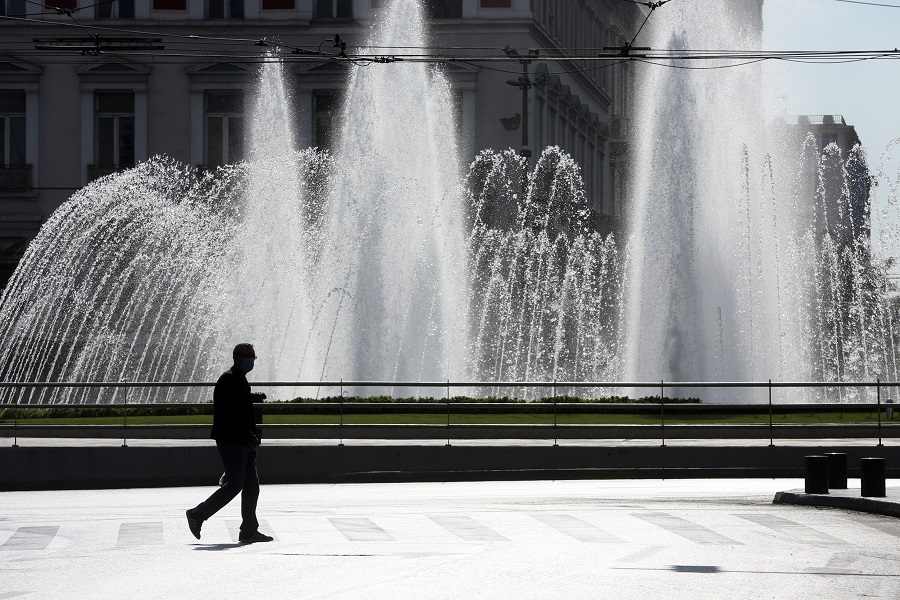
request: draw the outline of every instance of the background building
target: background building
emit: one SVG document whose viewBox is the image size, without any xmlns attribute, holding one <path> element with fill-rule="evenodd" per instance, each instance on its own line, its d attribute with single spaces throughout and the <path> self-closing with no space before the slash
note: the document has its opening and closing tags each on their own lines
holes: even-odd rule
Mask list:
<svg viewBox="0 0 900 600">
<path fill-rule="evenodd" d="M 798 147 L 805 143 L 815 142 L 816 156 L 822 160 L 805 163 L 804 168 L 811 185 L 816 191 L 817 205 L 813 216 L 820 232 L 830 234 L 837 243 L 844 244 L 856 239 L 868 238 L 870 234 L 870 212 L 869 199 L 872 180 L 864 157 L 858 147 L 861 143 L 854 126 L 848 125 L 842 115 L 801 115 L 782 118 L 783 123 L 796 139 Z"/>
<path fill-rule="evenodd" d="M 55 208 L 91 180 L 161 153 L 202 168 L 240 160 L 260 55 L 267 50 L 254 40 L 276 40 L 289 46 L 338 52 L 330 43 L 337 34 L 352 48 L 364 43 L 382 0 L 111 0 L 52 0 L 58 10 L 22 0 L 0 0 L 5 16 L 29 19 L 0 19 L 0 245 L 0 284 L 4 284 L 27 243 Z M 615 0 L 424 0 L 436 48 L 480 48 L 476 54 L 503 57 L 503 47 L 514 49 L 527 61 L 503 63 L 455 63 L 446 65 L 458 108 L 460 147 L 468 161 L 482 148 L 521 148 L 526 124 L 529 134 L 526 152 L 558 144 L 581 164 L 597 226 L 608 227 L 617 211 L 611 173 L 610 123 L 625 112 L 629 87 L 627 66 L 587 61 L 560 61 L 553 58 L 596 55 L 599 48 L 629 42 L 640 6 Z M 324 60 L 320 62 L 292 62 L 288 65 L 300 147 L 329 147 L 333 142 L 347 75 L 346 63 Z M 521 88 L 525 86 L 528 102 L 523 108 Z"/>
</svg>

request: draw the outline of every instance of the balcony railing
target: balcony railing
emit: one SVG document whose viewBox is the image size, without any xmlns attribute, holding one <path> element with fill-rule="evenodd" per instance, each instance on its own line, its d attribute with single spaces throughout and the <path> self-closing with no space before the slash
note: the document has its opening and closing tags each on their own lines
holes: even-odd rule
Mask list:
<svg viewBox="0 0 900 600">
<path fill-rule="evenodd" d="M 785 124 L 790 125 L 810 126 L 813 125 L 839 125 L 846 126 L 846 121 L 842 115 L 786 115 L 778 118 Z"/>
<path fill-rule="evenodd" d="M 4 165 L 0 166 L 0 193 L 21 192 L 26 192 L 32 190 L 32 165 L 27 164 L 23 165 Z"/>
<path fill-rule="evenodd" d="M 135 165 L 114 165 L 110 166 L 88 165 L 87 170 L 88 182 L 93 181 L 101 177 L 122 171 L 132 167 Z"/>
</svg>

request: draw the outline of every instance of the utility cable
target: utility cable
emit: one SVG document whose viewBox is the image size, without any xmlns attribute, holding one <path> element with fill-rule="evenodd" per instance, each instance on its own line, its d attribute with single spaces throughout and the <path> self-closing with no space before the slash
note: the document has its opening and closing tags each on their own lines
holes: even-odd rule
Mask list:
<svg viewBox="0 0 900 600">
<path fill-rule="evenodd" d="M 630 61 L 624 60 L 612 61 L 598 66 L 580 69 L 576 69 L 561 71 L 547 71 L 547 75 L 552 75 L 556 76 L 565 74 L 580 73 L 587 73 L 623 64 Z M 462 64 L 489 71 L 513 75 L 521 75 L 521 70 L 515 70 L 503 69 L 481 65 L 475 63 L 465 59 L 456 59 L 445 61 L 445 62 L 453 64 Z"/>
<path fill-rule="evenodd" d="M 98 2 L 90 5 L 78 7 L 73 11 L 78 11 L 99 6 L 114 3 L 119 1 L 117 0 L 103 0 L 105 1 Z"/>
<path fill-rule="evenodd" d="M 639 58 L 635 58 L 634 61 L 655 66 L 677 69 L 692 70 L 713 70 L 739 67 L 762 62 L 769 59 L 763 58 L 755 59 L 733 64 L 726 65 L 706 66 L 694 66 L 667 64 L 648 59 Z"/>
<path fill-rule="evenodd" d="M 631 40 L 627 45 L 627 47 L 631 47 L 634 43 L 651 16 L 656 9 L 672 0 L 660 0 L 656 2 L 636 2 L 639 4 L 645 5 L 650 9 L 640 27 Z"/>
<path fill-rule="evenodd" d="M 76 12 L 102 5 L 111 4 L 116 2 L 119 0 L 103 0 L 93 4 L 67 9 L 50 4 L 45 4 L 40 2 L 36 2 L 32 0 L 25 0 L 27 3 L 40 6 L 45 9 L 58 11 L 60 15 L 64 13 L 59 11 L 67 11 Z"/>
<path fill-rule="evenodd" d="M 866 2 L 858 0 L 834 0 L 834 1 L 847 3 L 864 5 L 882 7 L 892 8 L 896 8 L 900 9 L 900 5 L 888 4 L 875 3 L 871 2 Z"/>
<path fill-rule="evenodd" d="M 71 18 L 76 24 L 80 28 L 91 37 L 92 40 L 96 47 L 99 54 L 99 35 L 92 33 L 82 24 L 75 17 L 72 10 L 48 5 L 32 0 L 25 0 L 25 2 L 31 4 L 39 6 L 47 10 L 54 10 L 60 15 L 65 15 Z"/>
<path fill-rule="evenodd" d="M 98 42 L 98 32 L 111 32 L 152 36 L 156 39 L 163 38 L 174 47 L 187 46 L 180 51 L 166 53 L 158 52 L 133 54 L 155 58 L 234 59 L 242 58 L 254 62 L 265 62 L 272 59 L 248 52 L 249 46 L 273 47 L 285 51 L 278 58 L 287 61 L 321 61 L 339 59 L 366 64 L 398 62 L 416 62 L 439 63 L 464 62 L 469 63 L 516 62 L 520 59 L 501 55 L 498 48 L 495 55 L 483 54 L 484 47 L 450 47 L 438 54 L 410 52 L 390 55 L 371 54 L 367 52 L 347 52 L 345 45 L 338 54 L 321 51 L 321 45 L 315 49 L 287 44 L 275 40 L 162 33 L 102 26 L 86 25 L 71 16 L 75 23 L 18 17 L 0 16 L 0 19 L 49 25 L 60 27 L 76 27 L 88 34 L 93 44 Z M 561 64 L 575 62 L 619 62 L 627 59 L 697 61 L 701 60 L 754 61 L 768 59 L 817 63 L 849 62 L 863 60 L 900 58 L 899 50 L 817 51 L 678 50 L 646 50 L 637 55 L 622 54 L 621 48 L 609 48 L 616 53 L 594 54 L 596 49 L 568 49 L 564 55 L 559 48 L 552 48 L 541 59 L 545 61 L 554 61 Z M 205 50 L 193 51 L 191 47 L 198 45 L 208 46 L 214 44 L 233 46 L 234 51 L 217 48 L 215 52 Z M 434 50 L 442 47 L 436 46 L 420 47 L 401 47 L 407 50 Z M 360 50 L 387 50 L 391 47 L 365 46 Z M 63 53 L 65 49 L 39 51 L 45 57 L 52 52 Z M 126 55 L 128 48 L 120 48 L 120 55 Z M 466 49 L 477 53 L 472 55 L 462 54 Z M 8 44 L 31 43 L 14 40 Z M 578 54 L 583 50 L 592 54 Z"/>
<path fill-rule="evenodd" d="M 259 39 L 224 37 L 156 32 L 96 25 L 86 25 L 80 24 L 76 25 L 59 21 L 0 15 L 0 19 L 31 23 L 60 27 L 79 27 L 87 32 L 94 40 L 94 35 L 89 30 L 104 32 L 118 33 L 141 36 L 151 36 L 155 38 L 171 38 L 193 42 L 221 42 L 237 44 L 256 44 L 261 41 L 266 41 L 266 45 L 278 46 L 292 51 L 296 49 L 302 52 L 316 52 L 302 47 L 297 47 L 273 41 L 268 41 Z M 24 0 L 41 6 L 45 5 L 29 0 Z M 328 54 L 324 56 L 332 56 Z"/>
<path fill-rule="evenodd" d="M 486 64 L 515 62 L 505 57 L 416 54 L 398 55 L 348 54 L 345 58 L 335 54 L 319 54 L 313 51 L 298 54 L 286 53 L 265 55 L 249 52 L 245 49 L 193 52 L 174 49 L 170 51 L 131 49 L 123 47 L 103 50 L 103 55 L 138 56 L 155 59 L 162 58 L 246 60 L 246 62 L 263 63 L 278 60 L 285 62 L 321 62 L 339 60 L 351 62 L 357 61 L 386 64 L 396 62 L 425 63 L 453 63 Z M 827 64 L 900 58 L 900 50 L 888 50 L 845 52 L 829 52 L 751 53 L 694 53 L 681 51 L 674 53 L 657 51 L 625 56 L 618 54 L 607 54 L 599 56 L 557 56 L 543 58 L 542 62 L 572 63 L 591 62 L 603 64 L 625 62 L 630 60 L 647 61 L 724 61 L 728 62 L 776 60 L 814 64 Z M 72 52 L 64 49 L 54 50 L 17 51 L 17 56 L 72 56 Z M 519 71 L 496 69 L 513 75 Z"/>
</svg>

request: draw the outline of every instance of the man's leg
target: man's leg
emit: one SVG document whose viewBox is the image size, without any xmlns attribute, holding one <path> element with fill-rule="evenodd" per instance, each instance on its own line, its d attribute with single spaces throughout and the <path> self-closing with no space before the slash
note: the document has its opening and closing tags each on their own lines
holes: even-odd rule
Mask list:
<svg viewBox="0 0 900 600">
<path fill-rule="evenodd" d="M 217 441 L 217 447 L 225 468 L 225 484 L 214 492 L 208 499 L 193 509 L 193 515 L 202 521 L 208 519 L 231 501 L 243 488 L 251 450 L 248 445 L 234 442 L 223 442 Z M 254 473 L 255 471 L 255 457 L 254 459 Z"/>
<path fill-rule="evenodd" d="M 259 524 L 256 515 L 256 510 L 259 493 L 259 482 L 257 470 L 257 450 L 251 450 L 248 456 L 244 473 L 244 482 L 241 494 L 241 503 L 242 523 L 240 529 L 241 533 L 248 534 L 258 531 Z"/>
</svg>

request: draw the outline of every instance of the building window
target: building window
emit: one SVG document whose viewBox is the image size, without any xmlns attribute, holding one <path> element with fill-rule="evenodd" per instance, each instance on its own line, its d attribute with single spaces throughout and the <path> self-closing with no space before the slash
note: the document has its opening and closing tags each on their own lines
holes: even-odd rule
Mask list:
<svg viewBox="0 0 900 600">
<path fill-rule="evenodd" d="M 454 18 L 462 18 L 462 0 L 424 0 L 423 5 L 425 16 L 431 19 Z"/>
<path fill-rule="evenodd" d="M 135 15 L 134 10 L 134 0 L 111 0 L 113 1 L 103 2 L 96 6 L 96 19 L 133 19 Z"/>
<path fill-rule="evenodd" d="M 315 18 L 320 19 L 348 19 L 352 18 L 352 0 L 316 0 L 316 5 Z"/>
<path fill-rule="evenodd" d="M 244 0 L 207 0 L 207 18 L 214 19 L 240 19 L 244 18 Z"/>
<path fill-rule="evenodd" d="M 185 11 L 187 8 L 186 4 L 187 0 L 152 0 L 152 5 L 154 10 L 172 10 Z"/>
<path fill-rule="evenodd" d="M 204 95 L 205 137 L 205 162 L 208 167 L 213 167 L 241 161 L 244 155 L 244 102 L 243 91 L 207 91 Z"/>
<path fill-rule="evenodd" d="M 605 194 L 604 166 L 605 162 L 605 156 L 603 152 L 597 152 L 594 157 L 593 174 L 593 186 L 595 198 L 595 202 L 599 209 L 603 214 L 612 215 L 613 211 L 612 206 L 607 204 Z"/>
<path fill-rule="evenodd" d="M 26 162 L 25 92 L 12 92 L 10 93 L 0 93 L 0 167 L 24 166 Z"/>
<path fill-rule="evenodd" d="M 537 100 L 538 107 L 537 112 L 537 145 L 536 147 L 538 156 L 546 146 L 545 139 L 545 102 L 544 98 L 538 97 Z"/>
<path fill-rule="evenodd" d="M 294 0 L 262 0 L 262 10 L 292 10 L 295 8 L 295 4 Z"/>
<path fill-rule="evenodd" d="M 339 114 L 342 102 L 342 95 L 340 90 L 315 90 L 313 96 L 314 108 L 314 138 L 315 146 L 322 150 L 333 150 L 337 135 Z"/>
<path fill-rule="evenodd" d="M 551 108 L 549 112 L 548 125 L 549 123 L 549 133 L 547 141 L 547 145 L 560 145 L 560 141 L 557 137 L 557 111 Z"/>
<path fill-rule="evenodd" d="M 135 133 L 134 92 L 95 92 L 95 164 L 101 169 L 107 170 L 133 166 L 135 161 Z"/>
<path fill-rule="evenodd" d="M 571 155 L 571 147 L 569 143 L 569 136 L 570 130 L 567 119 L 561 114 L 559 127 L 557 144 L 565 151 Z"/>
<path fill-rule="evenodd" d="M 560 8 L 559 4 L 560 0 L 548 0 L 547 11 L 547 21 L 550 35 L 556 40 L 561 39 L 560 16 Z"/>
<path fill-rule="evenodd" d="M 0 0 L 0 16 L 19 17 L 26 17 L 26 4 L 25 0 Z"/>
</svg>

